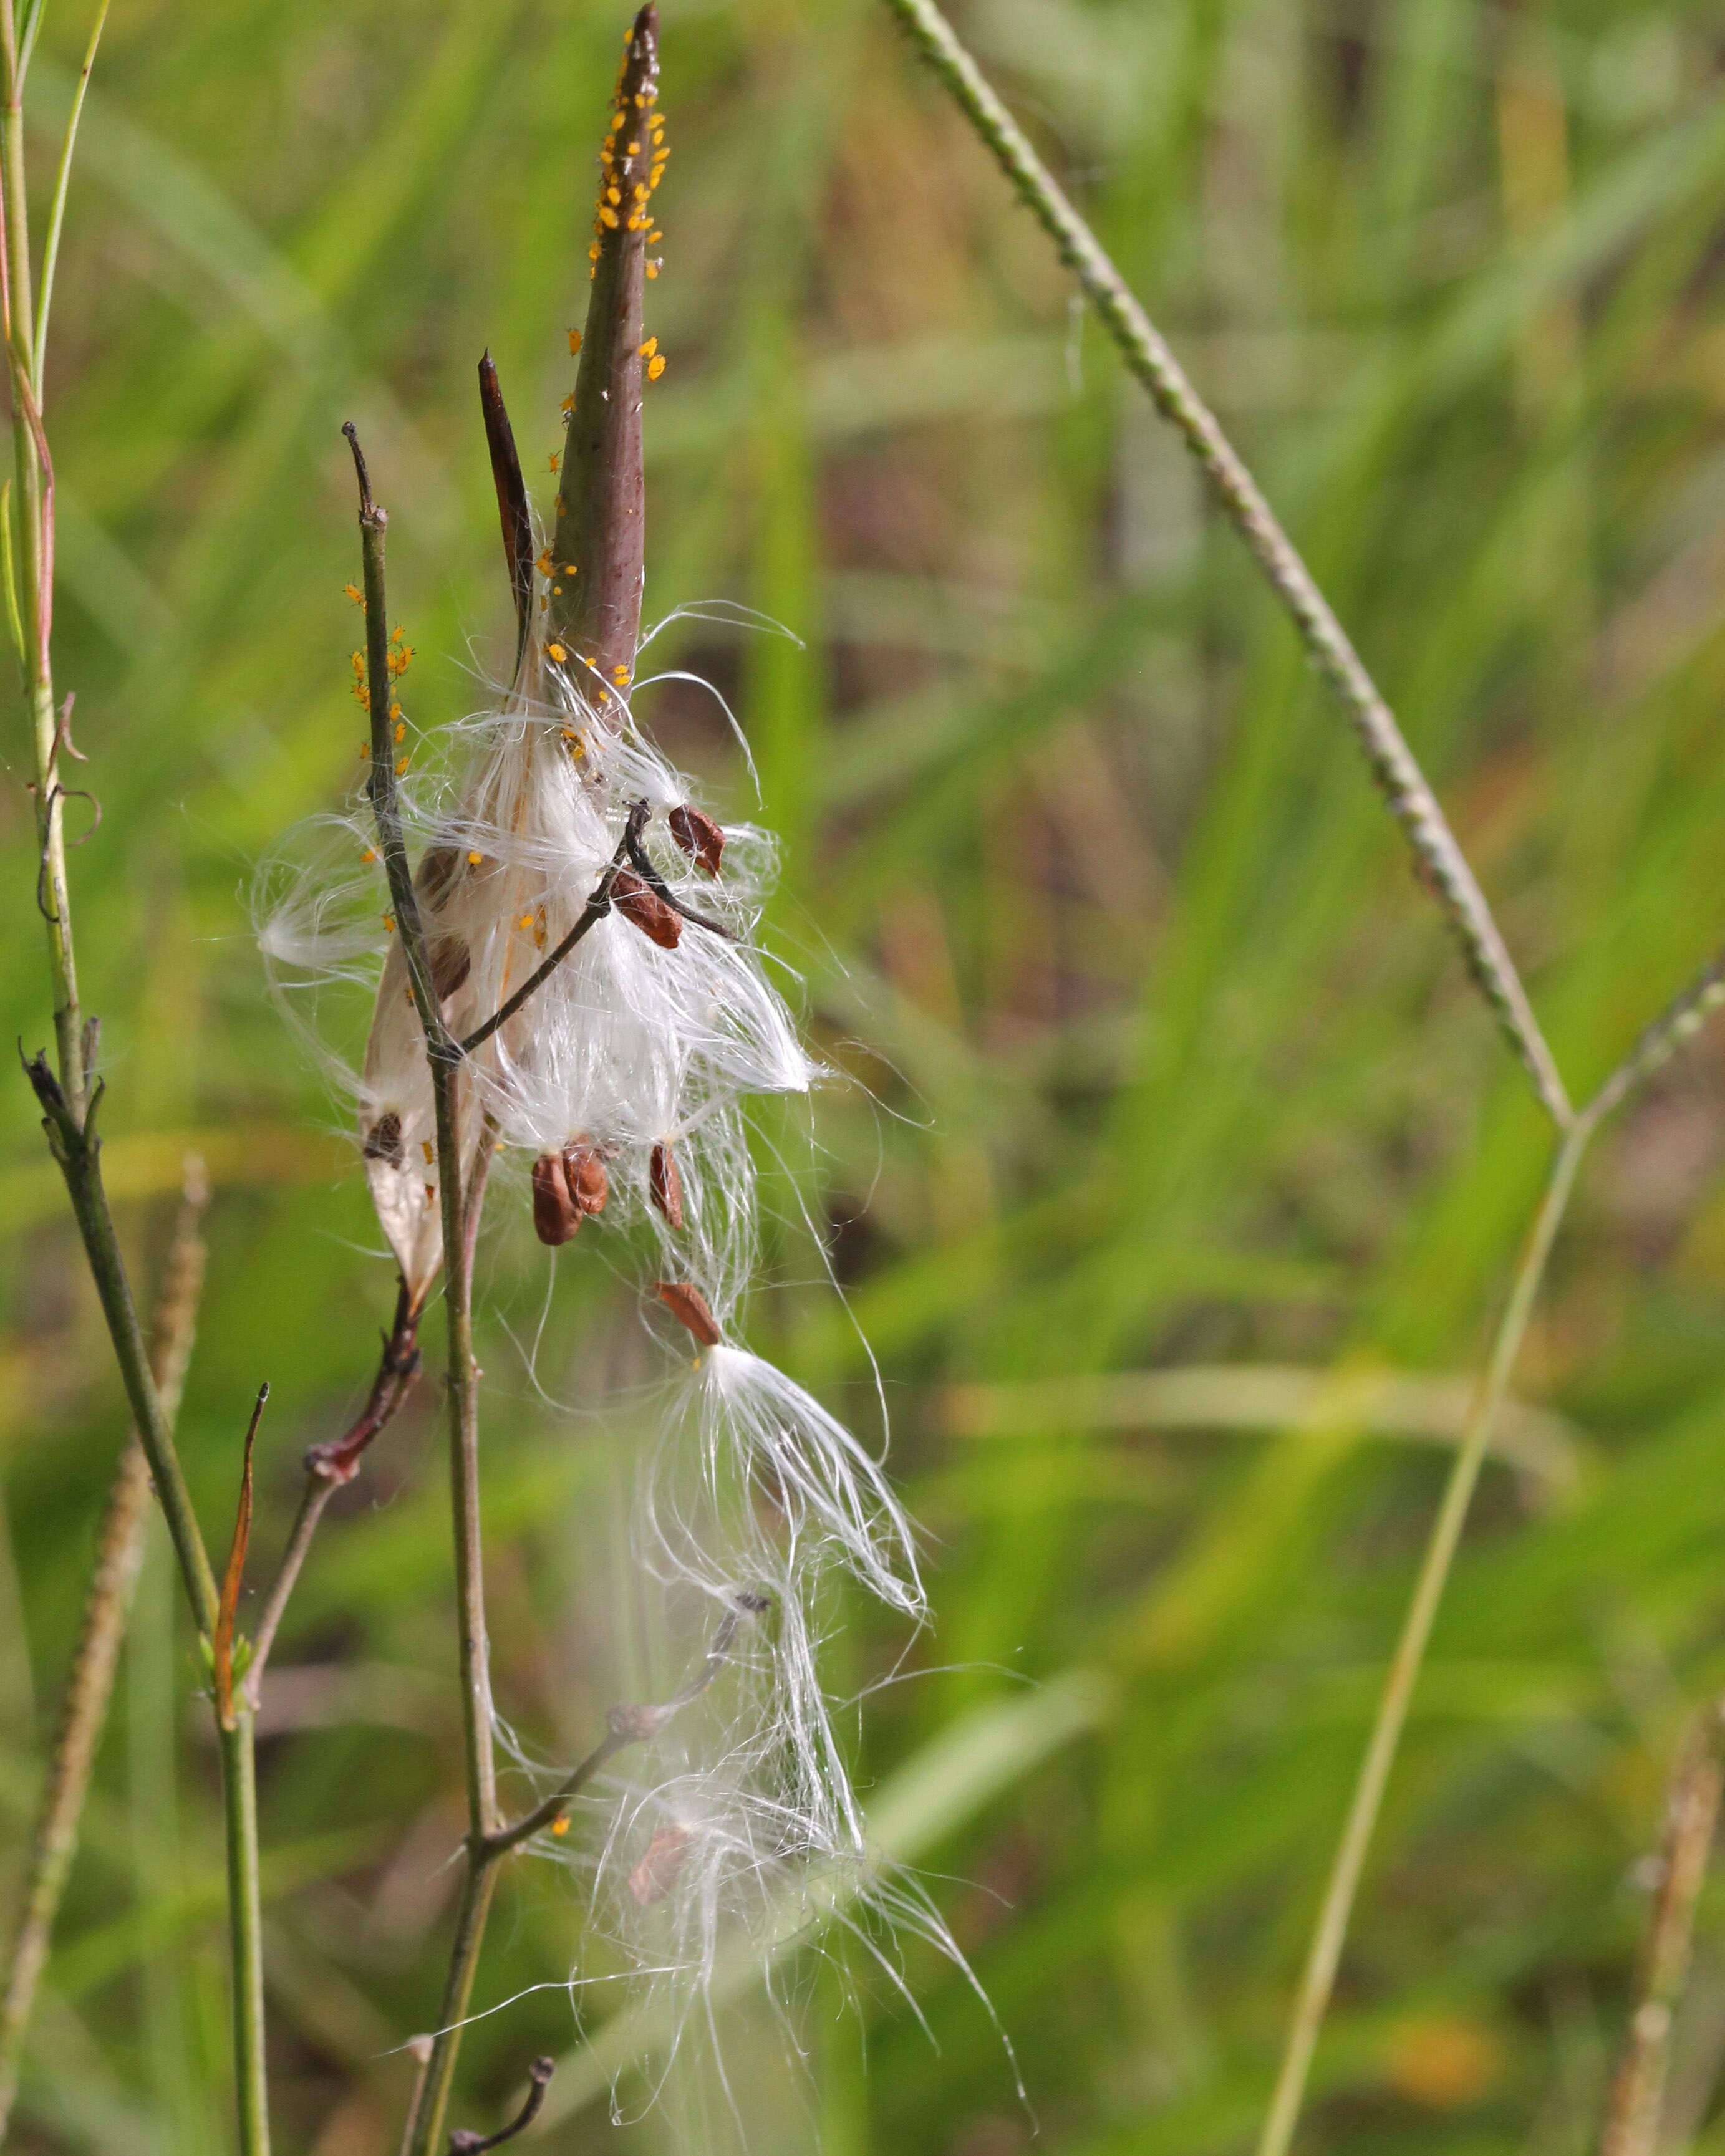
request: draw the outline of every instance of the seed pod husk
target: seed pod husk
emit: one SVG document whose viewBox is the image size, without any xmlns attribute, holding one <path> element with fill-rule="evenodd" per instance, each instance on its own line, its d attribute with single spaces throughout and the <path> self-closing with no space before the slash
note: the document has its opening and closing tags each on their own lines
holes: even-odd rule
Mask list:
<svg viewBox="0 0 1725 2156">
<path fill-rule="evenodd" d="M 534 550 L 531 513 L 512 432 L 494 363 L 487 349 L 479 363 L 480 399 L 499 509 L 506 559 L 517 619 L 516 669 L 519 672 L 531 626 Z"/>
<path fill-rule="evenodd" d="M 541 1242 L 557 1248 L 573 1239 L 584 1215 L 572 1193 L 562 1156 L 546 1154 L 535 1161 L 531 1173 L 532 1209 L 535 1232 Z"/>
<path fill-rule="evenodd" d="M 684 803 L 672 809 L 667 820 L 673 838 L 686 855 L 710 875 L 718 876 L 726 834 L 713 819 L 692 804 Z"/>
<path fill-rule="evenodd" d="M 362 1140 L 362 1154 L 367 1160 L 382 1162 L 393 1167 L 399 1166 L 404 1158 L 402 1133 L 402 1122 L 400 1115 L 391 1110 L 382 1116 L 365 1132 Z"/>
<path fill-rule="evenodd" d="M 649 1192 L 653 1201 L 673 1231 L 680 1231 L 685 1224 L 680 1177 L 670 1144 L 662 1141 L 653 1147 L 649 1163 Z"/>
<path fill-rule="evenodd" d="M 691 1283 L 660 1281 L 657 1286 L 658 1296 L 700 1343 L 711 1348 L 720 1344 L 722 1336 L 707 1301 L 701 1291 Z"/>
<path fill-rule="evenodd" d="M 440 1003 L 454 994 L 468 979 L 470 969 L 470 955 L 466 938 L 452 932 L 439 936 L 430 946 L 429 958 L 434 993 Z"/>
<path fill-rule="evenodd" d="M 639 631 L 644 551 L 644 480 L 641 440 L 645 250 L 651 219 L 648 200 L 659 182 L 651 136 L 660 64 L 656 8 L 643 6 L 629 35 L 608 119 L 624 123 L 608 127 L 601 151 L 599 192 L 594 218 L 592 289 L 562 456 L 553 547 L 555 562 L 574 567 L 551 596 L 547 634 L 590 668 L 598 684 L 595 701 L 614 721 L 633 674 Z"/>
<path fill-rule="evenodd" d="M 608 1199 L 608 1179 L 603 1158 L 598 1148 L 583 1138 L 566 1145 L 562 1154 L 565 1178 L 571 1199 L 584 1216 L 595 1216 L 603 1212 Z"/>
<path fill-rule="evenodd" d="M 616 871 L 609 892 L 614 907 L 660 948 L 675 949 L 680 939 L 681 917 L 634 870 L 625 867 Z"/>
</svg>

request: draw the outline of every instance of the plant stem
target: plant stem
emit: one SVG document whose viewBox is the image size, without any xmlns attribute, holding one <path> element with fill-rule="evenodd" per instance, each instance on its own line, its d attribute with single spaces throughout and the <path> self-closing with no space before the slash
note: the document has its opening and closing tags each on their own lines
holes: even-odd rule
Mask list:
<svg viewBox="0 0 1725 2156">
<path fill-rule="evenodd" d="M 84 1614 L 31 1850 L 29 1878 L 0 2011 L 0 2142 L 3 2142 L 18 2086 L 24 2037 L 78 1840 L 78 1825 L 114 1685 L 114 1672 L 144 1553 L 144 1529 L 150 1513 L 150 1468 L 135 1430 L 127 1432 L 104 1515 Z M 164 1416 L 171 1425 L 178 1412 L 203 1279 L 203 1244 L 198 1230 L 208 1193 L 200 1162 L 187 1160 L 186 1188 L 156 1308 L 155 1376 Z"/>
<path fill-rule="evenodd" d="M 354 1478 L 365 1450 L 396 1413 L 411 1389 L 420 1366 L 418 1338 L 418 1312 L 403 1281 L 399 1285 L 394 1322 L 384 1339 L 379 1368 L 364 1408 L 341 1438 L 311 1447 L 305 1456 L 306 1485 L 275 1578 L 267 1595 L 254 1630 L 246 1689 L 254 1712 L 259 1705 L 262 1677 L 277 1632 L 325 1507 L 335 1491 Z"/>
<path fill-rule="evenodd" d="M 495 1884 L 495 1860 L 486 1845 L 496 1823 L 495 1779 L 485 1609 L 478 1462 L 477 1374 L 471 1352 L 471 1244 L 463 1216 L 464 1197 L 455 1139 L 454 1068 L 432 1060 L 443 1204 L 449 1358 L 448 1388 L 451 1484 L 468 1814 L 464 1886 L 431 2057 L 418 2091 L 405 2145 L 407 2156 L 430 2156 L 441 2138 L 460 2040 Z"/>
<path fill-rule="evenodd" d="M 162 1402 L 152 1378 L 133 1299 L 102 1183 L 95 1121 L 101 1089 L 98 1086 L 83 1124 L 75 1121 L 65 1096 L 39 1055 L 25 1067 L 44 1111 L 44 1127 L 64 1178 L 136 1424 L 173 1543 L 194 1618 L 202 1633 L 213 1638 L 219 1605 L 217 1588 Z"/>
<path fill-rule="evenodd" d="M 1357 734 L 1374 778 L 1423 867 L 1476 983 L 1529 1074 L 1538 1096 L 1560 1130 L 1568 1128 L 1574 1115 L 1563 1081 L 1490 909 L 1394 716 L 1340 623 L 1245 466 L 1096 237 L 1065 195 L 932 0 L 886 0 L 1071 269 L 1130 368 L 1163 416 L 1181 432 L 1219 502 L 1288 612 L 1308 652 L 1337 696 Z"/>
<path fill-rule="evenodd" d="M 240 2156 L 270 2156 L 264 2036 L 261 1903 L 257 1819 L 254 1714 L 243 1694 L 237 1697 L 231 1727 L 218 1722 L 226 1829 L 228 1912 L 232 1943 L 234 2033 Z"/>
<path fill-rule="evenodd" d="M 462 1050 L 448 1032 L 436 998 L 399 814 L 388 715 L 390 683 L 385 565 L 386 512 L 374 502 L 356 431 L 346 427 L 359 482 L 372 745 L 368 788 L 410 982 L 424 1030 L 434 1110 L 444 1243 L 451 1489 L 468 1819 L 465 1878 L 432 2056 L 415 2096 L 404 2147 L 409 2156 L 429 2156 L 441 2133 L 465 2016 L 495 1881 L 485 1843 L 496 1822 L 495 1780 L 484 1595 L 478 1452 L 477 1376 L 472 1353 L 470 1201 L 476 1205 L 490 1147 L 484 1146 L 475 1160 L 473 1191 L 465 1189 L 459 1142 L 459 1101 Z"/>
<path fill-rule="evenodd" d="M 1543 1199 L 1522 1255 L 1492 1345 L 1491 1357 L 1446 1484 L 1385 1684 L 1305 1965 L 1274 2097 L 1258 2144 L 1258 2156 L 1286 2156 L 1297 2121 L 1313 2052 L 1332 1989 L 1356 1892 L 1429 1637 L 1491 1437 L 1492 1422 L 1504 1395 L 1582 1156 L 1598 1121 L 1590 1110 L 1574 1124 L 1556 1150 Z"/>
<path fill-rule="evenodd" d="M 1717 1702 L 1686 1731 L 1671 1777 L 1660 1861 L 1660 1876 L 1642 1945 L 1637 1990 L 1600 2143 L 1601 2156 L 1652 2156 L 1659 2137 L 1674 2017 L 1688 1973 L 1696 1909 L 1705 1877 L 1722 1796 L 1721 1707 Z"/>
<path fill-rule="evenodd" d="M 82 1119 L 85 1087 L 80 1006 L 68 902 L 62 793 L 59 778 L 59 744 L 49 654 L 54 536 L 51 492 L 44 498 L 46 445 L 39 433 L 39 382 L 33 357 L 33 331 L 21 83 L 12 0 L 0 7 L 0 56 L 4 69 L 4 105 L 0 109 L 0 187 L 4 198 L 0 224 L 0 299 L 12 383 L 13 447 L 22 534 L 21 559 L 26 684 L 35 752 L 34 796 L 39 858 L 38 901 L 46 925 L 53 988 L 57 1065 L 62 1088 L 74 1115 Z"/>
<path fill-rule="evenodd" d="M 53 469 L 40 413 L 42 355 L 32 318 L 30 250 L 24 165 L 21 63 L 13 0 L 0 0 L 0 60 L 3 60 L 4 103 L 0 114 L 0 301 L 12 386 L 14 449 L 22 523 L 23 662 L 35 748 L 39 906 L 47 926 L 56 1031 L 57 1081 L 40 1055 L 25 1067 L 44 1113 L 44 1128 L 64 1178 L 151 1476 L 161 1500 L 196 1622 L 206 1639 L 213 1640 L 218 1617 L 218 1592 L 162 1399 L 150 1367 L 102 1181 L 95 1122 L 101 1087 L 90 1091 L 89 1054 L 80 1011 L 65 863 L 62 788 L 58 773 L 62 727 L 55 715 L 50 655 L 55 536 Z M 243 2156 L 268 2156 L 255 1788 L 249 1707 L 221 1735 L 234 1969 L 236 2072 Z M 56 192 L 43 297 L 47 305 L 83 87 L 81 81 Z M 86 59 L 85 78 L 95 51 L 93 36 Z"/>
<path fill-rule="evenodd" d="M 44 382 L 48 327 L 59 246 L 76 141 L 89 83 L 110 0 L 100 0 L 79 76 L 62 150 L 44 244 L 41 287 L 33 341 L 33 376 L 39 406 Z"/>
</svg>

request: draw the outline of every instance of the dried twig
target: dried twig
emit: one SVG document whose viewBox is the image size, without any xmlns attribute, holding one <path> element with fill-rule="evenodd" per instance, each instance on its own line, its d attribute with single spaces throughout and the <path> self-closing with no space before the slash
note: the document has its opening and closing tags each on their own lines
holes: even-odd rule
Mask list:
<svg viewBox="0 0 1725 2156">
<path fill-rule="evenodd" d="M 557 1786 L 520 1820 L 491 1835 L 485 1844 L 488 1856 L 495 1860 L 515 1849 L 556 1823 L 572 1799 L 618 1752 L 658 1735 L 682 1708 L 691 1703 L 710 1686 L 726 1661 L 737 1630 L 745 1620 L 761 1614 L 771 1605 L 767 1596 L 748 1590 L 738 1594 L 720 1625 L 696 1672 L 680 1691 L 665 1702 L 645 1705 L 619 1704 L 608 1711 L 606 1735 Z"/>
<path fill-rule="evenodd" d="M 255 1630 L 245 1686 L 254 1710 L 258 1707 L 264 1666 L 324 1508 L 335 1491 L 352 1479 L 366 1450 L 398 1411 L 411 1389 L 421 1365 L 417 1337 L 420 1312 L 401 1282 L 393 1326 L 384 1337 L 378 1371 L 363 1409 L 341 1437 L 311 1448 L 305 1456 L 306 1485 L 275 1581 L 266 1595 Z"/>
<path fill-rule="evenodd" d="M 477 2156 L 503 2145 L 526 2130 L 536 2117 L 544 2101 L 546 2092 L 555 2070 L 555 2060 L 542 2055 L 529 2068 L 529 2090 L 520 2111 L 506 2126 L 488 2136 L 467 2129 L 457 2129 L 449 2135 L 449 2156 Z"/>
</svg>

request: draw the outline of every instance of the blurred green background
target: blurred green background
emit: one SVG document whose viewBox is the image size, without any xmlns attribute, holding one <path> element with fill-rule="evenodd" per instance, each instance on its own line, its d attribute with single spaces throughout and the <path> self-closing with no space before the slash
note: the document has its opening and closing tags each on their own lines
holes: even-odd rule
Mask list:
<svg viewBox="0 0 1725 2156">
<path fill-rule="evenodd" d="M 1466 1381 L 1479 1359 L 1548 1157 L 1521 1072 L 1472 993 L 1341 720 L 1041 239 L 880 12 L 862 0 L 665 0 L 664 99 L 674 148 L 649 326 L 670 357 L 649 398 L 649 615 L 706 598 L 762 608 L 803 640 L 694 619 L 660 639 L 732 698 L 787 876 L 768 927 L 835 1074 L 811 1120 L 775 1132 L 775 1285 L 754 1312 L 757 1342 L 860 1427 L 879 1428 L 869 1364 L 803 1230 L 800 1200 L 880 1360 L 907 1502 L 924 1524 L 936 1624 L 906 1643 L 861 1609 L 833 1641 L 847 1726 L 883 1833 L 913 1860 L 1016 2048 L 937 1955 L 903 1949 L 921 2028 L 855 1945 L 778 1972 L 798 2058 L 758 1989 L 722 2015 L 738 2112 L 757 2151 L 1157 2156 L 1244 2149 L 1261 2113 L 1305 1943 Z M 211 1541 L 225 1544 L 247 1404 L 273 1384 L 253 1575 L 280 1545 L 300 1459 L 352 1413 L 393 1293 L 341 1108 L 267 1002 L 247 892 L 257 863 L 356 778 L 354 521 L 341 421 L 358 422 L 391 516 L 392 604 L 420 654 L 403 697 L 416 727 L 458 717 L 505 656 L 510 624 L 474 367 L 495 353 L 542 510 L 621 14 L 592 0 L 117 0 L 81 138 L 49 373 L 60 479 L 59 682 L 101 829 L 71 855 L 85 1005 L 103 1018 L 110 1183 L 143 1293 L 159 1267 L 188 1146 L 208 1166 L 212 1257 L 182 1449 Z M 1401 715 L 1522 963 L 1572 1088 L 1589 1091 L 1725 925 L 1725 33 L 1717 10 L 1524 0 L 966 0 L 961 28 L 1235 434 Z M 1725 1681 L 1725 1041 L 1703 1037 L 1589 1162 L 1435 1637 L 1343 1964 L 1301 2145 L 1374 2152 L 1589 2148 L 1620 2030 L 1666 1776 L 1684 1714 Z M 281 1643 L 260 1762 L 278 2146 L 388 2156 L 411 2071 L 393 2047 L 434 2011 L 461 1830 L 440 1393 L 434 1377 L 331 1511 Z M 218 2152 L 230 2144 L 226 1950 L 213 1753 L 166 1545 L 154 1544 L 26 2074 L 21 2149 Z M 650 1368 L 627 1253 L 563 1262 L 547 1294 L 517 1183 L 494 1197 L 480 1293 L 495 1681 L 501 1710 L 541 1751 L 583 1751 L 626 1687 L 632 1461 Z M 9 1912 L 123 1414 L 108 1350 L 21 1078 L 0 1089 L 0 1877 Z M 457 2116 L 495 2121 L 534 2051 L 574 2046 L 578 1881 L 522 1867 L 500 1897 L 477 2004 L 541 1986 L 470 2031 Z M 583 2001 L 601 2051 L 565 2064 L 543 2146 L 653 2150 L 734 2125 L 672 2076 L 663 2106 L 625 2071 L 617 2126 L 603 2102 L 609 1986 Z M 1725 2149 L 1725 1895 L 1702 1902 L 1696 1971 L 1679 2016 L 1666 2143 Z M 49 1038 L 21 697 L 8 690 L 3 1027 Z M 733 812 L 752 798 L 711 700 L 666 684 L 639 707 Z M 54 0 L 31 84 L 44 192 L 87 22 Z"/>
</svg>

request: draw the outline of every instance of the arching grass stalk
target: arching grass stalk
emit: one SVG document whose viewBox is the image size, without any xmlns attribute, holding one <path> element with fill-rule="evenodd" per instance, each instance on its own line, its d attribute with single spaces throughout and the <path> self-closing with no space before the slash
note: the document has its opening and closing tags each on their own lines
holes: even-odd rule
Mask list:
<svg viewBox="0 0 1725 2156">
<path fill-rule="evenodd" d="M 1528 1073 L 1538 1096 L 1560 1131 L 1574 1116 L 1563 1082 L 1490 907 L 1394 716 L 1340 622 L 1250 474 L 1111 259 L 931 0 L 886 0 L 1071 269 L 1132 373 L 1187 443 L 1214 495 L 1288 613 L 1308 652 L 1343 705 L 1377 784 L 1414 850 L 1478 987 Z"/>
<path fill-rule="evenodd" d="M 886 2 L 1077 277 L 1107 331 L 1163 415 L 1178 429 L 1348 715 L 1379 788 L 1415 853 L 1474 978 L 1560 1133 L 1543 1194 L 1513 1278 L 1483 1377 L 1444 1491 L 1384 1686 L 1305 1964 L 1276 2089 L 1259 2143 L 1259 2156 L 1286 2156 L 1299 2115 L 1313 2052 L 1327 2007 L 1358 1887 L 1428 1640 L 1502 1399 L 1584 1152 L 1601 1122 L 1725 1001 L 1725 958 L 1717 959 L 1654 1022 L 1585 1108 L 1577 1113 L 1486 900 L 1387 704 L 1256 484 L 1118 271 L 931 0 Z"/>
<path fill-rule="evenodd" d="M 1299 2117 L 1313 2053 L 1328 2005 L 1361 1875 L 1432 1627 L 1497 1415 L 1585 1150 L 1605 1118 L 1667 1060 L 1725 998 L 1725 955 L 1713 961 L 1643 1034 L 1563 1135 L 1554 1154 L 1545 1188 L 1494 1337 L 1488 1364 L 1440 1504 L 1380 1699 L 1307 1956 L 1272 2097 L 1258 2144 L 1258 2156 L 1286 2156 Z"/>
</svg>

